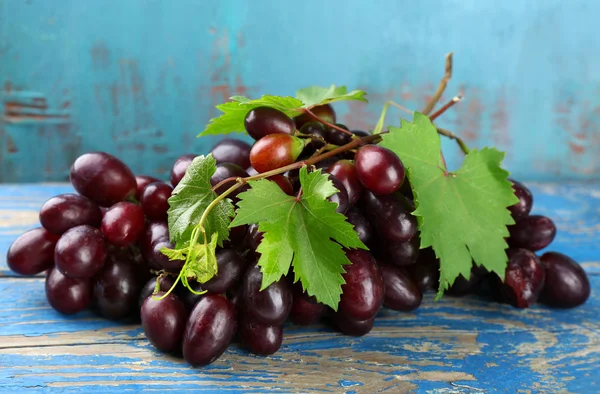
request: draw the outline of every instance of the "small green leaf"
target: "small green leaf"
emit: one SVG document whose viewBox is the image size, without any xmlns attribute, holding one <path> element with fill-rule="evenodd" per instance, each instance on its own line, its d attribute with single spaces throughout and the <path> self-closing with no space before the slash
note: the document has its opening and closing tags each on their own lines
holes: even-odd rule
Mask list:
<svg viewBox="0 0 600 394">
<path fill-rule="evenodd" d="M 234 132 L 245 133 L 244 120 L 247 114 L 251 109 L 262 106 L 265 106 L 277 109 L 285 113 L 291 117 L 298 115 L 303 104 L 300 100 L 291 97 L 271 96 L 265 95 L 258 99 L 252 100 L 242 96 L 234 96 L 230 98 L 232 101 L 217 105 L 216 108 L 223 112 L 219 117 L 211 119 L 205 130 L 197 136 L 228 134 Z"/>
<path fill-rule="evenodd" d="M 310 107 L 339 101 L 350 100 L 367 102 L 366 96 L 366 92 L 359 90 L 355 90 L 348 92 L 345 86 L 336 87 L 334 84 L 328 87 L 313 86 L 296 91 L 296 97 L 304 103 L 304 107 Z"/>
<path fill-rule="evenodd" d="M 189 251 L 190 255 L 190 259 L 189 263 L 185 268 L 185 277 L 188 279 L 194 279 L 200 283 L 205 283 L 218 273 L 216 254 L 216 250 L 218 235 L 219 234 L 215 233 L 211 235 L 211 241 L 207 244 L 197 244 Z"/>
<path fill-rule="evenodd" d="M 304 289 L 319 301 L 337 310 L 343 282 L 343 265 L 350 263 L 341 247 L 366 249 L 351 225 L 346 221 L 344 216 L 336 212 L 336 205 L 326 199 L 337 191 L 327 176 L 318 171 L 309 174 L 304 166 L 300 171 L 300 181 L 303 192 L 299 199 L 284 193 L 276 183 L 266 180 L 250 181 L 251 189 L 239 195 L 237 215 L 230 227 L 258 222 L 260 231 L 265 235 L 257 250 L 261 255 L 258 263 L 263 274 L 262 289 L 266 287 L 288 273 L 291 264 L 293 267 L 296 280 L 300 280 Z"/>
<path fill-rule="evenodd" d="M 171 249 L 164 247 L 160 249 L 161 253 L 169 258 L 169 260 L 185 260 L 187 252 L 187 248 L 181 248 Z"/>
<path fill-rule="evenodd" d="M 209 204 L 218 196 L 212 189 L 210 179 L 216 170 L 216 161 L 211 155 L 196 157 L 187 170 L 185 175 L 175 189 L 168 201 L 170 206 L 168 213 L 168 223 L 171 240 L 175 243 L 177 248 L 183 247 L 190 239 L 192 232 Z M 218 203 L 210 213 L 205 223 L 204 228 L 207 234 L 218 233 L 217 243 L 221 247 L 223 241 L 228 239 L 230 221 L 234 214 L 234 207 L 230 200 L 224 199 Z"/>
<path fill-rule="evenodd" d="M 469 278 L 473 262 L 504 278 L 507 259 L 505 250 L 508 246 L 504 239 L 509 235 L 506 225 L 515 224 L 507 208 L 518 201 L 507 178 L 508 172 L 500 168 L 504 153 L 488 148 L 473 150 L 467 155 L 461 168 L 455 172 L 448 172 L 442 159 L 440 139 L 435 127 L 426 115 L 415 113 L 413 123 L 402 121 L 402 128 L 390 127 L 388 134 L 382 134 L 383 140 L 380 145 L 394 151 L 404 163 L 414 193 L 416 209 L 413 214 L 417 217 L 421 238 L 421 248 L 432 247 L 440 261 L 440 281 L 438 298 L 450 287 L 459 275 Z"/>
</svg>

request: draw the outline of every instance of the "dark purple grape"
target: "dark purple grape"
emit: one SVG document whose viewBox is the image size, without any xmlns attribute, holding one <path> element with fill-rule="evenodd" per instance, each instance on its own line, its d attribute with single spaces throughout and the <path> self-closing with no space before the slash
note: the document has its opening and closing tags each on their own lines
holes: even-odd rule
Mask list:
<svg viewBox="0 0 600 394">
<path fill-rule="evenodd" d="M 521 219 L 529 215 L 533 204 L 533 196 L 529 189 L 519 182 L 510 179 L 515 196 L 519 199 L 518 203 L 512 206 L 508 207 L 514 219 L 517 220 Z"/>
<path fill-rule="evenodd" d="M 148 219 L 157 221 L 167 219 L 167 212 L 169 208 L 168 200 L 171 196 L 173 189 L 171 186 L 163 182 L 155 182 L 146 186 L 141 196 L 140 202 L 143 210 L 143 212 Z"/>
<path fill-rule="evenodd" d="M 153 277 L 146 283 L 140 292 L 140 295 L 138 299 L 138 304 L 140 309 L 145 299 L 153 295 L 156 288 L 156 284 L 157 278 Z M 170 276 L 161 276 L 159 282 L 159 292 L 168 292 L 175 283 L 175 279 Z"/>
<path fill-rule="evenodd" d="M 63 275 L 73 278 L 90 278 L 95 275 L 101 270 L 105 263 L 107 255 L 107 251 L 104 238 L 101 232 L 96 228 L 86 225 L 82 225 L 73 228 L 64 233 L 56 244 L 54 256 L 56 267 Z"/>
<path fill-rule="evenodd" d="M 198 294 L 194 293 L 184 286 L 177 287 L 177 294 L 179 297 L 190 311 L 193 309 L 200 299 L 201 300 L 207 293 Z M 204 291 L 200 283 L 193 280 L 188 280 L 191 287 L 195 292 L 200 293 Z"/>
<path fill-rule="evenodd" d="M 102 206 L 111 206 L 119 202 L 135 196 L 137 186 L 135 177 L 132 171 L 121 161 L 112 155 L 102 152 L 92 152 L 79 156 L 72 165 L 70 172 L 70 179 L 73 186 L 77 192 Z"/>
<path fill-rule="evenodd" d="M 359 130 L 353 130 L 351 131 L 355 136 L 360 137 L 366 137 L 371 135 L 372 134 L 367 131 Z"/>
<path fill-rule="evenodd" d="M 329 197 L 327 200 L 336 204 L 337 204 L 336 212 L 343 214 L 346 212 L 349 206 L 348 196 L 346 190 L 341 182 L 333 175 L 329 174 L 329 179 L 332 181 L 333 185 L 338 191 Z"/>
<path fill-rule="evenodd" d="M 116 246 L 125 247 L 136 242 L 143 232 L 145 223 L 144 213 L 141 207 L 135 204 L 128 202 L 121 202 L 112 206 L 105 214 L 102 220 L 102 224 L 101 228 L 102 232 L 108 241 Z"/>
<path fill-rule="evenodd" d="M 224 163 L 233 163 L 244 169 L 250 167 L 250 157 L 251 145 L 241 140 L 226 138 L 214 145 L 211 151 L 212 156 L 216 159 L 217 164 Z"/>
<path fill-rule="evenodd" d="M 249 176 L 247 172 L 244 169 L 237 165 L 232 163 L 222 163 L 218 164 L 215 172 L 212 176 L 210 180 L 212 186 L 215 186 L 222 181 L 226 179 L 234 177 L 237 178 L 244 178 Z M 223 185 L 216 189 L 215 192 L 220 195 L 228 189 L 235 184 L 235 181 L 231 181 Z M 240 193 L 249 189 L 249 187 L 247 184 L 239 188 L 229 195 L 230 198 L 234 198 Z"/>
<path fill-rule="evenodd" d="M 420 240 L 417 235 L 408 241 L 400 243 L 382 241 L 386 257 L 386 261 L 397 266 L 406 266 L 415 264 L 419 256 Z"/>
<path fill-rule="evenodd" d="M 168 225 L 166 221 L 159 221 L 157 222 L 151 222 L 147 223 L 139 239 L 140 250 L 144 259 L 149 262 L 149 260 L 153 254 L 153 250 L 154 244 L 160 241 L 169 239 Z"/>
<path fill-rule="evenodd" d="M 263 276 L 258 265 L 254 264 L 247 269 L 243 282 L 243 293 L 245 310 L 248 315 L 263 324 L 270 325 L 281 325 L 285 320 L 289 314 L 292 303 L 292 294 L 290 286 L 285 278 L 273 283 L 261 291 L 262 279 Z"/>
<path fill-rule="evenodd" d="M 405 268 L 395 266 L 388 264 L 381 264 L 380 267 L 385 286 L 385 291 L 384 306 L 393 310 L 400 311 L 410 311 L 418 308 L 422 300 L 422 293 L 417 284 L 413 279 Z"/>
<path fill-rule="evenodd" d="M 343 314 L 338 312 L 333 316 L 332 320 L 334 327 L 345 335 L 354 336 L 361 336 L 365 335 L 371 331 L 373 327 L 375 316 L 368 319 L 362 321 L 354 320 L 349 318 Z"/>
<path fill-rule="evenodd" d="M 265 325 L 258 322 L 251 318 L 245 317 L 240 321 L 239 333 L 242 341 L 250 352 L 261 355 L 270 355 L 275 353 L 281 347 L 283 336 L 283 330 L 281 325 Z"/>
<path fill-rule="evenodd" d="M 417 232 L 417 222 L 415 217 L 411 214 L 412 208 L 406 198 L 399 194 L 395 194 L 383 196 L 377 196 L 369 191 L 364 191 L 362 201 L 363 205 L 363 211 L 369 213 L 367 217 L 377 233 L 392 242 L 406 242 L 416 236 Z"/>
<path fill-rule="evenodd" d="M 188 168 L 191 164 L 197 155 L 193 154 L 186 154 L 179 157 L 175 162 L 171 170 L 170 177 L 170 181 L 173 187 L 176 187 L 183 178 Z"/>
<path fill-rule="evenodd" d="M 224 293 L 236 287 L 239 283 L 246 268 L 247 264 L 245 260 L 233 249 L 221 249 L 216 252 L 218 270 L 218 274 L 205 283 L 201 285 L 203 289 L 208 291 L 209 294 L 219 294 Z"/>
<path fill-rule="evenodd" d="M 172 260 L 162 253 L 161 249 L 165 248 L 172 249 L 176 246 L 167 239 L 163 239 L 158 241 L 153 244 L 152 251 L 147 260 L 151 266 L 158 266 L 162 269 L 175 274 L 179 273 L 185 262 L 186 261 L 182 259 Z"/>
<path fill-rule="evenodd" d="M 108 259 L 104 267 L 94 279 L 95 280 L 93 292 L 94 302 L 100 314 L 109 319 L 117 319 L 133 315 L 136 311 L 138 304 L 138 300 L 142 287 L 138 273 L 135 267 L 132 265 L 120 260 Z"/>
<path fill-rule="evenodd" d="M 514 248 L 524 248 L 533 251 L 538 251 L 548 246 L 553 240 L 556 234 L 556 227 L 553 221 L 547 217 L 539 215 L 531 215 L 520 220 L 514 225 L 508 227 L 510 232 L 510 237 L 508 241 L 509 245 Z"/>
<path fill-rule="evenodd" d="M 312 135 L 316 137 L 306 146 L 305 152 L 310 154 L 325 145 L 326 134 L 326 130 L 323 124 L 315 121 L 311 122 L 305 123 L 299 131 L 303 134 L 308 135 Z"/>
<path fill-rule="evenodd" d="M 350 250 L 345 253 L 351 263 L 350 265 L 344 265 L 345 273 L 343 277 L 346 283 L 342 285 L 342 289 L 343 293 L 339 304 L 339 310 L 352 320 L 367 320 L 375 316 L 383 304 L 384 298 L 384 285 L 381 273 L 375 260 L 369 252 L 362 250 Z"/>
<path fill-rule="evenodd" d="M 143 329 L 146 336 L 152 345 L 162 352 L 170 352 L 179 350 L 183 337 L 188 315 L 188 311 L 183 303 L 177 296 L 172 293 L 161 299 L 156 299 L 163 296 L 166 293 L 160 292 L 155 297 L 148 297 L 142 305 L 140 314 Z"/>
<path fill-rule="evenodd" d="M 508 249 L 507 254 L 509 258 L 506 270 L 504 284 L 498 279 L 501 293 L 504 300 L 517 308 L 527 308 L 537 301 L 539 295 L 544 285 L 545 274 L 544 269 L 537 256 L 531 251 L 524 249 Z"/>
<path fill-rule="evenodd" d="M 135 175 L 136 183 L 136 192 L 135 197 L 137 201 L 140 201 L 142 193 L 145 187 L 151 183 L 159 182 L 163 182 L 159 179 L 151 176 L 143 175 L 137 175 L 136 177 Z"/>
<path fill-rule="evenodd" d="M 276 175 L 272 176 L 267 178 L 267 179 L 276 183 L 282 190 L 285 194 L 292 196 L 294 195 L 294 189 L 289 179 L 286 177 L 282 175 Z"/>
<path fill-rule="evenodd" d="M 343 133 L 341 130 L 329 127 L 328 127 L 326 131 L 326 141 L 332 144 L 342 146 L 352 141 L 352 135 L 350 134 Z M 341 124 L 336 124 L 336 126 L 349 131 L 345 125 Z"/>
<path fill-rule="evenodd" d="M 310 297 L 304 292 L 302 290 L 300 286 L 293 286 L 293 301 L 289 316 L 290 320 L 295 324 L 300 325 L 309 325 L 317 322 L 324 313 L 326 309 L 325 304 L 317 303 L 314 297 Z"/>
<path fill-rule="evenodd" d="M 312 108 L 311 111 L 314 115 L 323 120 L 329 123 L 336 123 L 336 116 L 335 112 L 330 104 L 326 104 L 318 106 Z M 308 114 L 305 113 L 294 118 L 295 123 L 297 128 L 300 129 L 302 128 L 304 124 L 315 121 L 315 118 Z"/>
<path fill-rule="evenodd" d="M 361 212 L 357 208 L 353 208 L 344 214 L 347 216 L 347 221 L 353 225 L 354 229 L 357 233 L 359 238 L 364 244 L 368 243 L 371 238 L 372 234 L 372 228 L 369 222 Z"/>
<path fill-rule="evenodd" d="M 359 199 L 363 191 L 363 187 L 358 178 L 355 166 L 353 162 L 349 160 L 339 160 L 329 167 L 326 172 L 328 172 L 336 177 L 344 186 L 348 195 L 349 202 L 350 206 L 354 206 Z"/>
<path fill-rule="evenodd" d="M 223 354 L 232 340 L 237 327 L 237 319 L 235 307 L 230 301 L 223 297 L 218 295 L 208 295 L 200 300 L 193 309 L 188 319 L 185 329 L 183 344 L 183 355 L 186 361 L 193 366 L 202 366 L 210 364 Z"/>
<path fill-rule="evenodd" d="M 252 167 L 260 173 L 264 173 L 276 169 L 292 164 L 298 157 L 304 148 L 305 141 L 297 137 L 285 134 L 270 134 L 255 142 L 250 152 L 250 160 Z"/>
<path fill-rule="evenodd" d="M 14 272 L 21 275 L 36 275 L 53 267 L 54 263 L 54 251 L 56 243 L 60 237 L 40 227 L 28 231 L 19 236 L 10 246 L 7 252 L 6 260 L 9 268 Z"/>
<path fill-rule="evenodd" d="M 248 225 L 241 225 L 234 227 L 230 228 L 229 237 L 229 241 L 226 241 L 227 247 L 231 247 L 237 249 L 242 249 L 244 245 L 243 244 L 246 236 Z"/>
<path fill-rule="evenodd" d="M 359 179 L 366 188 L 375 194 L 380 195 L 388 195 L 398 190 L 404 181 L 405 173 L 403 164 L 396 154 L 390 150 L 377 145 L 365 145 L 357 150 L 355 157 L 356 172 Z"/>
<path fill-rule="evenodd" d="M 40 222 L 45 229 L 53 233 L 60 235 L 72 228 L 81 225 L 89 225 L 97 228 L 101 225 L 102 214 L 98 206 L 86 197 L 74 194 L 61 194 L 46 201 L 42 207 L 39 216 Z"/>
<path fill-rule="evenodd" d="M 278 133 L 293 135 L 296 129 L 294 121 L 284 113 L 274 108 L 266 107 L 257 107 L 248 112 L 244 120 L 245 129 L 253 139 L 258 140 L 267 135 Z"/>
<path fill-rule="evenodd" d="M 70 278 L 59 272 L 56 268 L 52 268 L 46 277 L 45 286 L 46 297 L 52 308 L 61 313 L 66 314 L 74 314 L 84 310 L 90 303 L 92 296 L 92 286 L 89 279 L 82 279 Z"/>
<path fill-rule="evenodd" d="M 263 238 L 264 234 L 259 231 L 259 226 L 256 224 L 249 224 L 247 233 L 245 243 L 251 250 L 256 251 Z"/>
<path fill-rule="evenodd" d="M 486 269 L 473 264 L 470 274 L 469 279 L 467 279 L 460 275 L 456 278 L 453 284 L 446 290 L 446 294 L 459 297 L 475 292 L 478 288 L 482 280 L 488 273 Z"/>
<path fill-rule="evenodd" d="M 584 270 L 579 264 L 569 257 L 561 253 L 555 252 L 546 252 L 540 258 L 542 266 L 545 268 L 545 283 L 540 298 L 541 302 L 551 307 L 566 308 L 570 308 L 578 306 L 586 302 L 590 295 L 591 289 L 589 280 Z"/>
<path fill-rule="evenodd" d="M 436 257 L 435 254 L 431 248 L 427 248 L 420 251 L 418 259 L 416 263 L 408 267 L 407 268 L 422 292 L 430 290 L 436 290 L 439 285 L 439 272 L 440 268 L 439 261 Z"/>
</svg>

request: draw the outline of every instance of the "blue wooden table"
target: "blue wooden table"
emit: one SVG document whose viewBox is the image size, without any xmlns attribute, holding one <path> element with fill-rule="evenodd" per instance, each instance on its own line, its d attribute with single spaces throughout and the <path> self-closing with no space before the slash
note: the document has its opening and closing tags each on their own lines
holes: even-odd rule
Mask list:
<svg viewBox="0 0 600 394">
<path fill-rule="evenodd" d="M 5 252 L 12 240 L 25 230 L 38 225 L 37 210 L 48 197 L 71 189 L 65 184 L 43 185 L 0 185 L 0 391 L 53 392 L 179 391 L 183 389 L 211 392 L 311 391 L 340 393 L 407 392 L 465 393 L 470 392 L 600 392 L 600 183 L 563 183 L 558 184 L 530 184 L 535 196 L 534 212 L 554 217 L 560 231 L 551 249 L 567 253 L 582 263 L 589 274 L 593 289 L 591 298 L 584 306 L 571 310 L 552 310 L 542 306 L 521 310 L 471 297 L 447 298 L 435 303 L 431 293 L 425 297 L 422 307 L 413 313 L 381 312 L 371 333 L 361 338 L 343 336 L 322 325 L 305 328 L 287 327 L 281 351 L 270 357 L 254 356 L 234 345 L 216 362 L 203 369 L 191 369 L 184 361 L 158 353 L 147 342 L 140 327 L 101 319 L 88 312 L 67 318 L 53 311 L 45 301 L 43 279 L 15 277 L 6 267 Z"/>
</svg>

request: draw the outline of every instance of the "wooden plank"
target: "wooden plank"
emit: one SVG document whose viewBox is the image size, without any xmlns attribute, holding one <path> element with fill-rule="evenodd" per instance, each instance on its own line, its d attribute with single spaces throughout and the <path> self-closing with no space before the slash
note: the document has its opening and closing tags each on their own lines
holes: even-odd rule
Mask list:
<svg viewBox="0 0 600 394">
<path fill-rule="evenodd" d="M 284 391 L 374 392 L 378 391 L 403 392 L 414 389 L 459 392 L 486 391 L 513 392 L 515 388 L 533 391 L 563 391 L 600 390 L 597 374 L 600 360 L 600 275 L 592 275 L 593 296 L 584 306 L 570 310 L 552 310 L 539 305 L 524 311 L 473 297 L 459 298 L 447 297 L 440 302 L 433 302 L 433 294 L 427 296 L 422 307 L 413 313 L 400 313 L 384 310 L 378 316 L 374 330 L 364 338 L 342 337 L 323 324 L 305 328 L 287 326 L 282 349 L 271 358 L 249 355 L 237 345 L 232 345 L 222 358 L 204 369 L 191 369 L 179 358 L 157 353 L 146 341 L 139 326 L 100 319 L 87 312 L 74 317 L 64 317 L 45 305 L 42 279 L 0 279 L 0 291 L 9 307 L 0 311 L 0 386 L 7 389 L 35 388 L 112 392 L 118 384 L 119 390 L 175 390 L 190 389 L 211 391 L 260 392 L 276 389 Z"/>
</svg>

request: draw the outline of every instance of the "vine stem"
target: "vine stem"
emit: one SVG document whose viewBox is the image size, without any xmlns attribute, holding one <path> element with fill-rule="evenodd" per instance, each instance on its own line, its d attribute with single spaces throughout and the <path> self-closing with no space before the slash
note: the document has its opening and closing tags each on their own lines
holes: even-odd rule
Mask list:
<svg viewBox="0 0 600 394">
<path fill-rule="evenodd" d="M 460 101 L 462 100 L 462 96 L 455 96 L 447 103 L 434 113 L 430 116 L 430 120 L 433 122 L 436 118 L 443 114 L 446 110 L 450 108 Z"/>
<path fill-rule="evenodd" d="M 323 124 L 333 129 L 335 129 L 341 132 L 350 136 L 354 137 L 354 134 L 349 131 L 344 129 L 321 118 L 315 114 L 308 108 L 304 108 L 303 111 L 310 115 L 313 118 Z"/>
<path fill-rule="evenodd" d="M 453 53 L 451 52 L 446 55 L 445 68 L 445 72 L 444 76 L 440 82 L 435 93 L 427 103 L 422 112 L 423 114 L 428 115 L 433 109 L 440 99 L 447 86 L 448 83 L 452 76 L 453 61 Z"/>
<path fill-rule="evenodd" d="M 453 133 L 448 130 L 441 128 L 437 128 L 438 133 L 456 141 L 462 151 L 465 155 L 469 153 L 471 151 L 470 150 L 464 141 L 459 137 Z"/>
</svg>

